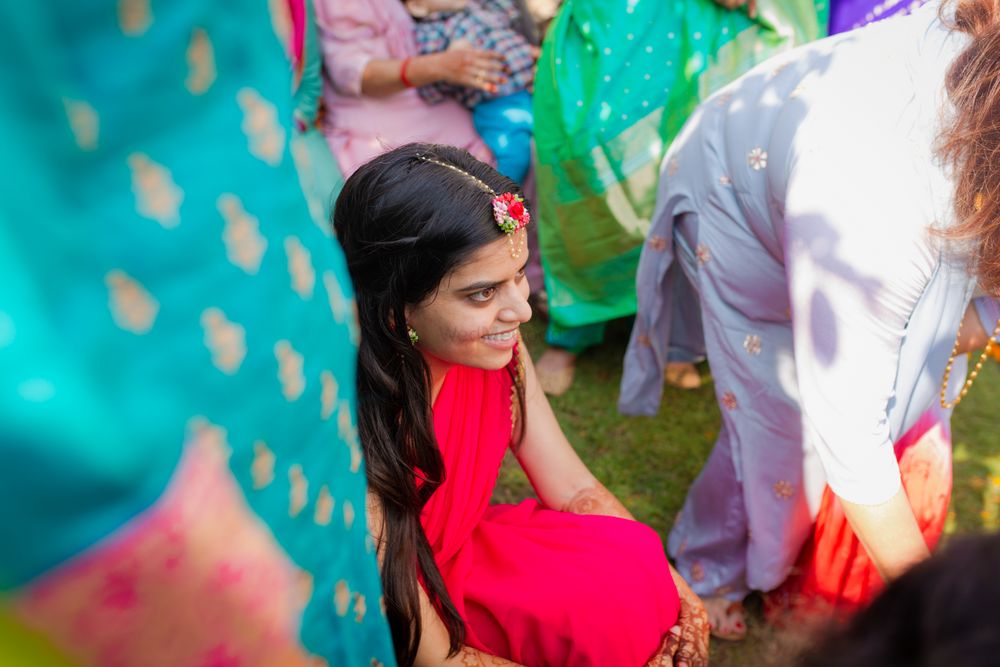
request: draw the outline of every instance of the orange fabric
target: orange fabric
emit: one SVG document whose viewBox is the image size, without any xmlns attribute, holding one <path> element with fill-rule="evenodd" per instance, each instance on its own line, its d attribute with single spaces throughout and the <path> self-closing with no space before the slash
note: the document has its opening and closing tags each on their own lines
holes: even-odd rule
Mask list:
<svg viewBox="0 0 1000 667">
<path fill-rule="evenodd" d="M 883 588 L 883 581 L 851 527 L 835 494 L 827 487 L 824 493 L 812 536 L 803 548 L 795 568 L 780 588 L 765 595 L 765 613 L 769 620 L 780 625 L 792 623 L 829 620 L 829 615 L 846 616 L 867 605 Z M 941 420 L 935 411 L 928 411 L 896 444 L 895 449 L 904 488 L 928 547 L 933 550 L 943 532 L 952 485 L 950 434 L 947 422 Z"/>
</svg>

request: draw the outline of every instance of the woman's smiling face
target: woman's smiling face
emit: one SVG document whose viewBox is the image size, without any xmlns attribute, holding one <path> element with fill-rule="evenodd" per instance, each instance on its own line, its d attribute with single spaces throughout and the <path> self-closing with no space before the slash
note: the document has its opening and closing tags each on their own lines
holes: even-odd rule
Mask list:
<svg viewBox="0 0 1000 667">
<path fill-rule="evenodd" d="M 476 251 L 469 260 L 444 277 L 437 289 L 424 302 L 406 308 L 407 325 L 418 333 L 417 347 L 422 353 L 448 363 L 492 370 L 503 368 L 510 362 L 520 326 L 531 318 L 531 310 L 528 301 L 529 287 L 524 271 L 528 256 L 527 251 L 521 252 L 517 258 L 512 256 L 511 247 L 525 247 L 524 238 L 502 237 Z M 524 230 L 514 233 L 524 235 Z"/>
</svg>

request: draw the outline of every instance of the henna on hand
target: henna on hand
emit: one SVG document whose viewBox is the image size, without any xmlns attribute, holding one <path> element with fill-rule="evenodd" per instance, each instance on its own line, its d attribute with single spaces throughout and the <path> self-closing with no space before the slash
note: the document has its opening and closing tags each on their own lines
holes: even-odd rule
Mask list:
<svg viewBox="0 0 1000 667">
<path fill-rule="evenodd" d="M 680 575 L 671 567 L 680 602 L 680 609 L 678 617 L 679 634 L 673 663 L 679 667 L 708 667 L 710 626 L 707 612 L 699 597 L 694 593 Z"/>
</svg>

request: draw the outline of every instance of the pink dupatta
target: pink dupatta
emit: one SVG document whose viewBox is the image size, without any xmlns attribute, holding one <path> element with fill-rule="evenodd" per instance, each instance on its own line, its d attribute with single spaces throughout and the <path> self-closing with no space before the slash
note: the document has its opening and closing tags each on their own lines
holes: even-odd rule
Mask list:
<svg viewBox="0 0 1000 667">
<path fill-rule="evenodd" d="M 489 505 L 512 430 L 512 380 L 506 370 L 492 371 L 456 366 L 450 369 L 434 406 L 435 430 L 445 463 L 447 478 L 425 507 L 422 523 L 451 597 L 467 624 L 467 645 L 532 667 L 563 666 L 640 667 L 650 658 L 677 617 L 678 600 L 659 535 L 644 524 L 611 517 L 572 514 L 545 509 L 534 499 L 515 505 Z"/>
</svg>

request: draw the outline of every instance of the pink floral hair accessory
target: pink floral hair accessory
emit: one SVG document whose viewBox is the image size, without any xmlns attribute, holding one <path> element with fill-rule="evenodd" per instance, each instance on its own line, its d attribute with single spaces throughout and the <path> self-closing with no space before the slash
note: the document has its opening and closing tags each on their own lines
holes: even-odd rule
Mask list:
<svg viewBox="0 0 1000 667">
<path fill-rule="evenodd" d="M 493 212 L 497 223 L 501 230 L 507 234 L 511 235 L 527 226 L 530 221 L 530 215 L 524 204 L 524 199 L 518 195 L 508 192 L 494 197 L 492 201 Z"/>
</svg>

